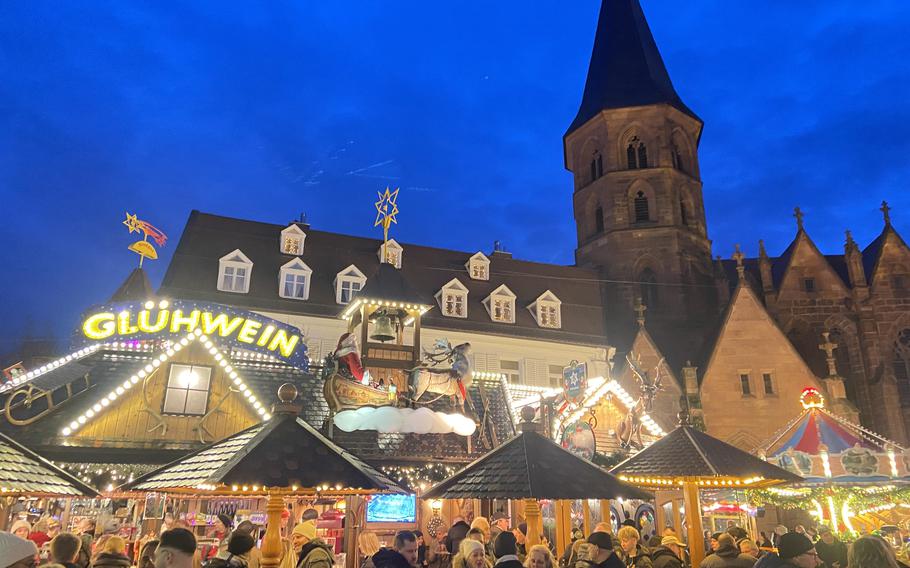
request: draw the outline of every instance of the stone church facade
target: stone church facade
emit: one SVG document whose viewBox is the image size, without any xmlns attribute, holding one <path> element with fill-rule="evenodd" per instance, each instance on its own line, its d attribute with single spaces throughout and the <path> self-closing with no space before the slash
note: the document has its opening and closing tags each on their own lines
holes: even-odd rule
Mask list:
<svg viewBox="0 0 910 568">
<path fill-rule="evenodd" d="M 879 237 L 862 249 L 847 233 L 843 253 L 825 254 L 813 243 L 802 214 L 797 210 L 794 241 L 775 257 L 761 246 L 759 258 L 745 258 L 738 250 L 726 259 L 712 256 L 698 156 L 703 121 L 676 93 L 638 0 L 603 0 L 586 84 L 579 110 L 564 136 L 564 163 L 573 176 L 572 199 L 577 232 L 576 266 L 562 266 L 522 261 L 499 249 L 490 252 L 445 250 L 391 241 L 395 259 L 384 258 L 380 241 L 316 230 L 301 222 L 283 226 L 192 212 L 159 292 L 168 296 L 240 305 L 302 328 L 316 361 L 332 351 L 346 324 L 337 316 L 383 262 L 391 263 L 434 309 L 424 315 L 423 345 L 442 337 L 473 344 L 475 370 L 501 374 L 513 383 L 558 389 L 562 368 L 573 359 L 587 362 L 592 373 L 616 378 L 628 393 L 637 393 L 636 382 L 624 356 L 633 350 L 648 369 L 659 365 L 666 380 L 651 414 L 666 430 L 673 427 L 682 404 L 715 435 L 751 451 L 799 413 L 799 394 L 809 386 L 825 391 L 830 409 L 900 443 L 907 443 L 910 430 L 910 249 L 894 228 L 887 205 L 883 205 L 884 226 Z"/>
</svg>

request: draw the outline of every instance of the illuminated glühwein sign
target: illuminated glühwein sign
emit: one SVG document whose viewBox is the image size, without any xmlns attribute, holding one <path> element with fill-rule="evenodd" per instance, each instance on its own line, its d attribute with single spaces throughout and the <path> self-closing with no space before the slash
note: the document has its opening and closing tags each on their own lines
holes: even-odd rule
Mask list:
<svg viewBox="0 0 910 568">
<path fill-rule="evenodd" d="M 220 304 L 183 301 L 152 300 L 144 302 L 118 303 L 105 305 L 94 308 L 85 314 L 78 334 L 83 343 L 136 340 L 175 337 L 198 331 L 223 344 L 279 358 L 296 367 L 306 369 L 308 364 L 307 349 L 297 328 L 259 314 Z"/>
</svg>

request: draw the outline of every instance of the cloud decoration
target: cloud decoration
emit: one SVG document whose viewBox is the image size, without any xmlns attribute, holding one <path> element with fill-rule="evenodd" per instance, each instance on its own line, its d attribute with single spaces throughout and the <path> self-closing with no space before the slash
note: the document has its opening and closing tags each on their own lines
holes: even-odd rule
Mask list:
<svg viewBox="0 0 910 568">
<path fill-rule="evenodd" d="M 437 412 L 425 407 L 414 409 L 383 406 L 381 407 L 362 407 L 355 410 L 344 410 L 334 416 L 334 424 L 340 429 L 346 432 L 362 430 L 374 430 L 384 433 L 407 433 L 430 434 L 455 433 L 464 437 L 475 433 L 476 425 L 472 419 L 457 413 L 452 414 Z"/>
</svg>

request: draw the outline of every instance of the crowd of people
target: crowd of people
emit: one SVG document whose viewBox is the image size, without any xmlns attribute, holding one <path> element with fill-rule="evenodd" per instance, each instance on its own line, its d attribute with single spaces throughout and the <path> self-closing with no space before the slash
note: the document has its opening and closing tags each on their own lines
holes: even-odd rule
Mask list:
<svg viewBox="0 0 910 568">
<path fill-rule="evenodd" d="M 510 528 L 508 519 L 500 515 L 490 521 L 480 516 L 470 524 L 458 518 L 444 535 L 431 535 L 428 543 L 420 531 L 398 531 L 389 547 L 382 547 L 376 534 L 365 530 L 359 536 L 360 568 L 910 568 L 899 561 L 893 547 L 881 536 L 865 535 L 846 545 L 828 527 L 819 527 L 817 533 L 798 526 L 791 532 L 780 526 L 769 536 L 761 532 L 755 540 L 745 530 L 734 525 L 723 532 L 705 536 L 706 558 L 697 566 L 690 565 L 687 547 L 670 527 L 644 543 L 633 522 L 627 520 L 615 533 L 608 523 L 599 523 L 586 538 L 578 529 L 572 532 L 572 543 L 557 561 L 546 539 L 540 544 L 528 546 L 526 524 Z M 93 539 L 94 526 L 85 525 L 76 533 L 60 532 L 59 526 L 33 527 L 14 522 L 10 532 L 0 532 L 0 568 L 129 568 L 134 565 L 138 568 L 260 568 L 261 554 L 257 546 L 257 528 L 246 520 L 227 534 L 212 555 L 202 559 L 193 533 L 185 527 L 167 528 L 157 538 L 144 542 L 136 562 L 128 556 L 125 539 L 112 533 Z M 280 568 L 332 568 L 336 561 L 332 548 L 318 536 L 315 517 L 305 515 L 285 539 Z"/>
</svg>

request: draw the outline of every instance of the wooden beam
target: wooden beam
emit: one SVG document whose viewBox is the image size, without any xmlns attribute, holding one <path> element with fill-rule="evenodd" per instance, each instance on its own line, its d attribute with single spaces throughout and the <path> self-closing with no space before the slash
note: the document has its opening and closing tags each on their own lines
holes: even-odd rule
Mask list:
<svg viewBox="0 0 910 568">
<path fill-rule="evenodd" d="M 537 500 L 533 499 L 525 499 L 525 521 L 527 526 L 526 543 L 526 550 L 540 542 L 539 538 L 541 533 L 541 512 Z"/>
<path fill-rule="evenodd" d="M 283 550 L 280 531 L 281 513 L 284 507 L 284 501 L 281 493 L 273 493 L 268 496 L 268 501 L 266 509 L 268 521 L 261 548 L 261 568 L 277 568 L 280 563 Z"/>
<path fill-rule="evenodd" d="M 685 507 L 687 531 L 687 540 L 692 566 L 699 566 L 704 558 L 702 518 L 698 483 L 693 480 L 687 480 L 682 485 Z"/>
</svg>

